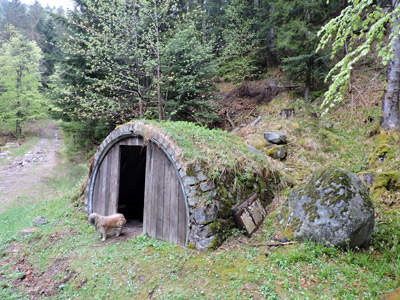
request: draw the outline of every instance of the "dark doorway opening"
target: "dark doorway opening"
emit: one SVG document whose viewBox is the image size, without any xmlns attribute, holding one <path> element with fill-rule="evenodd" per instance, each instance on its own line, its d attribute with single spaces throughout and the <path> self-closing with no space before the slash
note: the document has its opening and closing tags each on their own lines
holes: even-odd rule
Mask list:
<svg viewBox="0 0 400 300">
<path fill-rule="evenodd" d="M 133 220 L 143 222 L 144 199 L 145 183 L 146 157 L 146 146 L 126 146 L 120 145 L 120 174 L 119 189 L 118 212 L 124 214 L 129 224 L 129 220 Z"/>
</svg>

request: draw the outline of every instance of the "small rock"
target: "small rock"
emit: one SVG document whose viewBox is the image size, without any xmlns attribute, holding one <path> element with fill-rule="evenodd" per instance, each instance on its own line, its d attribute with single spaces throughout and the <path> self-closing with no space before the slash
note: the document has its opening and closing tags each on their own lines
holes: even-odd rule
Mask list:
<svg viewBox="0 0 400 300">
<path fill-rule="evenodd" d="M 374 182 L 375 173 L 362 173 L 364 174 L 359 174 L 359 176 L 360 178 L 367 187 L 368 188 L 372 187 Z"/>
<path fill-rule="evenodd" d="M 197 174 L 197 178 L 199 181 L 203 181 L 207 180 L 207 176 L 202 172 L 200 172 Z"/>
<path fill-rule="evenodd" d="M 320 121 L 319 124 L 320 126 L 325 128 L 328 129 L 332 129 L 333 127 L 333 125 L 329 123 L 324 121 Z"/>
<path fill-rule="evenodd" d="M 36 227 L 29 227 L 31 228 L 24 229 L 19 231 L 18 234 L 19 235 L 25 237 L 26 237 L 33 234 L 33 233 L 37 231 L 38 228 Z"/>
<path fill-rule="evenodd" d="M 20 147 L 21 146 L 17 143 L 15 143 L 9 142 L 11 143 L 7 143 L 4 147 L 5 149 L 16 148 Z"/>
<path fill-rule="evenodd" d="M 191 197 L 195 196 L 196 192 L 196 188 L 193 186 L 187 186 L 186 188 L 185 186 L 186 195 L 187 197 Z"/>
<path fill-rule="evenodd" d="M 214 240 L 215 240 L 216 236 L 215 235 L 208 238 L 200 240 L 197 242 L 196 243 L 196 248 L 200 251 L 207 251 L 211 245 Z"/>
<path fill-rule="evenodd" d="M 198 198 L 193 196 L 189 196 L 187 197 L 188 201 L 188 205 L 191 206 L 195 206 L 197 204 L 198 200 Z"/>
<path fill-rule="evenodd" d="M 275 159 L 277 159 L 281 161 L 285 160 L 287 156 L 287 147 L 285 146 L 275 146 L 267 150 L 267 155 Z"/>
<path fill-rule="evenodd" d="M 205 192 L 215 189 L 215 185 L 214 182 L 209 182 L 211 183 L 205 182 L 204 182 L 200 184 L 200 188 L 202 192 Z"/>
<path fill-rule="evenodd" d="M 196 177 L 190 176 L 188 176 L 184 178 L 183 181 L 185 186 L 188 185 L 192 185 L 196 184 L 197 180 Z"/>
<path fill-rule="evenodd" d="M 217 217 L 219 210 L 218 206 L 214 204 L 210 206 L 212 207 L 203 207 L 201 206 L 195 209 L 193 214 L 195 219 L 196 223 L 202 225 L 207 224 L 213 221 Z"/>
<path fill-rule="evenodd" d="M 43 224 L 47 224 L 48 222 L 49 221 L 42 216 L 40 216 L 36 218 L 33 221 L 34 225 L 37 226 Z"/>
<path fill-rule="evenodd" d="M 264 135 L 265 139 L 269 142 L 273 144 L 278 144 L 278 145 L 287 143 L 287 137 L 285 133 L 277 131 L 278 132 L 265 132 Z"/>
<path fill-rule="evenodd" d="M 187 174 L 185 170 L 183 169 L 182 168 L 179 172 L 179 176 L 180 174 L 181 178 L 185 178 L 183 177 L 187 176 Z"/>
</svg>

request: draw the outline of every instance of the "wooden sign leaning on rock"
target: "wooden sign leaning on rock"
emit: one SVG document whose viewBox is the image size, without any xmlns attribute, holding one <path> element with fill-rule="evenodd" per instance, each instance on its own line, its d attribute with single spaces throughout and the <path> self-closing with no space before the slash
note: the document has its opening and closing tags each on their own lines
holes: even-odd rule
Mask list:
<svg viewBox="0 0 400 300">
<path fill-rule="evenodd" d="M 240 229 L 245 230 L 247 235 L 250 237 L 259 227 L 263 222 L 266 215 L 266 211 L 261 202 L 257 194 L 253 193 L 249 198 L 233 208 L 232 210 L 235 218 L 235 220 Z"/>
</svg>

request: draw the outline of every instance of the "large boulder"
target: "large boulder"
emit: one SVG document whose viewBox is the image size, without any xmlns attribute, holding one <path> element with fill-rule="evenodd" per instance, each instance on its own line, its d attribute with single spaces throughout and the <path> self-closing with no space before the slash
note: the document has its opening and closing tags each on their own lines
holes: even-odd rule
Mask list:
<svg viewBox="0 0 400 300">
<path fill-rule="evenodd" d="M 312 240 L 316 242 L 336 246 L 353 248 L 364 244 L 369 241 L 374 229 L 374 208 L 365 186 L 357 176 L 343 169 L 334 167 L 327 167 L 319 170 L 313 173 L 309 179 L 290 193 L 287 199 L 277 213 L 279 222 L 284 231 L 284 236 L 291 239 L 304 240 Z"/>
</svg>

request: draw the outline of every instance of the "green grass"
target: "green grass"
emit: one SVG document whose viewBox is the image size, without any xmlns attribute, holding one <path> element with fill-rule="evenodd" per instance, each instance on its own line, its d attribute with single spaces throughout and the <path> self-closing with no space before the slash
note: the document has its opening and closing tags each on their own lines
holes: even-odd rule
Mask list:
<svg viewBox="0 0 400 300">
<path fill-rule="evenodd" d="M 246 169 L 250 174 L 252 170 L 259 170 L 263 165 L 268 165 L 268 161 L 261 156 L 255 154 L 249 150 L 247 145 L 236 135 L 220 129 L 211 129 L 187 122 L 173 122 L 165 121 L 160 123 L 152 121 L 145 121 L 144 122 L 167 132 L 170 138 L 177 143 L 184 157 L 186 163 L 190 166 L 194 167 L 199 164 L 202 169 L 207 169 L 207 175 L 213 179 L 219 178 L 220 174 L 227 170 L 236 169 Z"/>
</svg>

